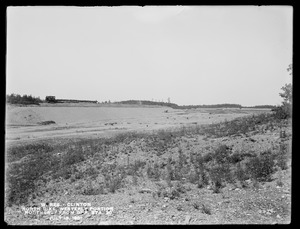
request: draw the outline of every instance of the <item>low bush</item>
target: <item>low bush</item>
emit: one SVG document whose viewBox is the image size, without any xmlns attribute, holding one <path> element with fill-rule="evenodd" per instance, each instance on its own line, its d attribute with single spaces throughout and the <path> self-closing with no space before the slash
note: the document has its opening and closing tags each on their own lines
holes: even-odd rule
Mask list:
<svg viewBox="0 0 300 229">
<path fill-rule="evenodd" d="M 292 117 L 292 105 L 287 103 L 286 103 L 281 106 L 277 106 L 276 108 L 272 109 L 273 114 L 271 115 L 277 119 L 287 119 Z"/>
<path fill-rule="evenodd" d="M 274 172 L 275 171 L 274 166 L 275 165 L 274 161 L 274 157 L 271 152 L 272 151 L 267 151 L 262 154 L 258 156 L 251 158 L 246 164 L 246 170 L 253 179 L 259 181 L 269 181 L 271 180 L 271 176 Z"/>
</svg>

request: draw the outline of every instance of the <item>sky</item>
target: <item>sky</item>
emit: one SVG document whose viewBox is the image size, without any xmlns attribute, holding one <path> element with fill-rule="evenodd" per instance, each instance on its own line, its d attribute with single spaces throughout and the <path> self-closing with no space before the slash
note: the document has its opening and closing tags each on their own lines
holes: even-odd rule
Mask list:
<svg viewBox="0 0 300 229">
<path fill-rule="evenodd" d="M 279 96 L 283 84 L 292 82 L 292 78 L 287 71 L 288 65 L 292 63 L 293 55 L 293 8 L 289 6 L 150 6 L 143 7 L 133 6 L 108 7 L 29 6 L 25 7 L 7 7 L 6 94 L 12 93 L 32 95 L 43 99 L 48 95 L 52 95 L 59 99 L 76 99 L 106 101 L 141 100 L 170 101 L 179 105 L 192 105 L 233 103 L 245 106 L 264 105 L 279 105 L 283 99 Z"/>
</svg>

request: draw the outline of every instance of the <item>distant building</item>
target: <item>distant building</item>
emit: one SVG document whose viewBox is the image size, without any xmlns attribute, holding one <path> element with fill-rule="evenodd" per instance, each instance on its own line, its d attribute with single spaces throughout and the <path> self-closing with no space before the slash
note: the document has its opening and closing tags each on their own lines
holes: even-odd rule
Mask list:
<svg viewBox="0 0 300 229">
<path fill-rule="evenodd" d="M 45 101 L 50 103 L 53 102 L 53 103 L 56 102 L 55 96 L 46 96 L 45 100 L 47 100 Z"/>
</svg>

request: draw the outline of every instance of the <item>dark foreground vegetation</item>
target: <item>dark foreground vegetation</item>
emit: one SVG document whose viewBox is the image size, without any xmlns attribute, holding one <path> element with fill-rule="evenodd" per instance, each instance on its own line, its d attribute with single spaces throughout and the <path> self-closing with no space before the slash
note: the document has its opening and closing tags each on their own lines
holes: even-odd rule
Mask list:
<svg viewBox="0 0 300 229">
<path fill-rule="evenodd" d="M 23 204 L 38 197 L 43 197 L 46 193 L 54 195 L 60 192 L 54 188 L 48 188 L 50 183 L 63 182 L 74 184 L 76 192 L 83 195 L 96 195 L 116 192 L 120 188 L 125 187 L 129 179 L 136 185 L 141 177 L 154 182 L 162 180 L 167 182 L 168 188 L 161 187 L 153 194 L 161 197 L 176 198 L 186 191 L 182 185 L 185 181 L 196 185 L 200 189 L 210 185 L 217 194 L 226 184 L 240 182 L 245 188 L 249 179 L 256 183 L 269 181 L 273 173 L 279 169 L 287 170 L 288 148 L 284 141 L 279 142 L 276 150 L 272 149 L 259 152 L 234 152 L 230 146 L 223 144 L 214 149 L 203 152 L 192 152 L 187 149 L 183 150 L 177 143 L 183 138 L 202 135 L 208 138 L 230 137 L 252 133 L 263 133 L 268 130 L 289 126 L 289 119 L 284 119 L 275 112 L 271 114 L 262 114 L 245 117 L 210 125 L 200 125 L 185 126 L 175 129 L 157 131 L 153 133 L 146 133 L 132 132 L 119 134 L 111 138 L 80 140 L 57 145 L 42 142 L 25 145 L 8 147 L 6 154 L 6 206 Z M 141 151 L 151 153 L 160 158 L 164 157 L 170 148 L 178 147 L 177 154 L 169 155 L 166 160 L 157 160 L 153 162 L 141 159 L 127 159 L 121 163 L 116 160 L 118 154 L 128 155 L 135 150 L 129 146 L 134 142 L 139 142 Z M 195 206 L 205 211 L 210 212 L 205 207 Z M 285 138 L 285 133 L 281 133 L 280 137 Z"/>
</svg>

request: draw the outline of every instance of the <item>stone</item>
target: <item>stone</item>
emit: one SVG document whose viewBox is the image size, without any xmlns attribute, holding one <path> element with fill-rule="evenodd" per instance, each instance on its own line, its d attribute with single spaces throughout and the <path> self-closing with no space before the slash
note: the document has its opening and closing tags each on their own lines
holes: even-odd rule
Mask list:
<svg viewBox="0 0 300 229">
<path fill-rule="evenodd" d="M 153 191 L 149 189 L 143 189 L 139 190 L 139 193 L 152 193 Z"/>
<path fill-rule="evenodd" d="M 184 224 L 189 224 L 190 220 L 191 220 L 191 216 L 189 215 L 188 214 L 185 218 Z"/>
</svg>

